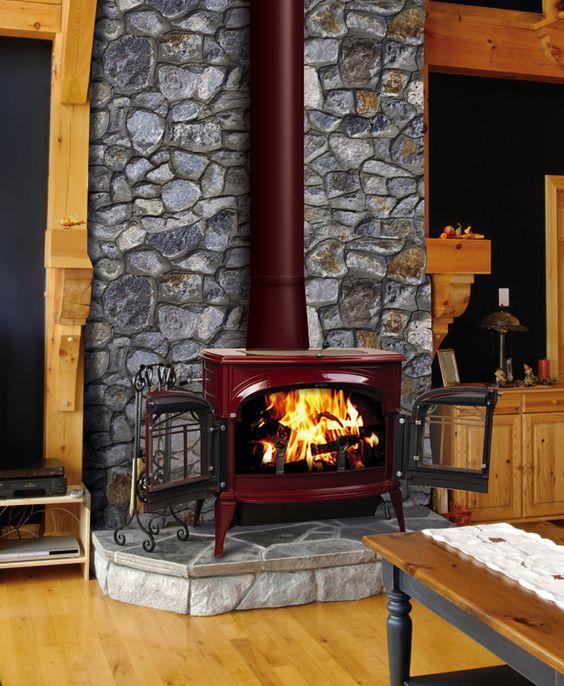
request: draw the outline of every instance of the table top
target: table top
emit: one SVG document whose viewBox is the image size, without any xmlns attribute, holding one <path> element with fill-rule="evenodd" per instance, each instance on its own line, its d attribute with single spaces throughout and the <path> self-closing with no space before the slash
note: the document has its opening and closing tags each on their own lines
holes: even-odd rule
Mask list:
<svg viewBox="0 0 564 686">
<path fill-rule="evenodd" d="M 534 593 L 523 588 L 516 582 L 457 552 L 419 532 L 364 536 L 364 542 L 384 559 L 436 592 L 524 650 L 564 674 L 564 612 L 553 603 L 542 599 Z M 547 522 L 513 524 L 564 545 L 564 528 Z"/>
</svg>

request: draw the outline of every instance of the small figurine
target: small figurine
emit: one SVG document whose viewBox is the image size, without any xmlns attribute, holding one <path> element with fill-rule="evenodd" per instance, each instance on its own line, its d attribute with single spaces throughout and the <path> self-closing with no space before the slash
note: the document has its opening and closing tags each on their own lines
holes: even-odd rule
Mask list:
<svg viewBox="0 0 564 686">
<path fill-rule="evenodd" d="M 528 364 L 524 363 L 523 365 L 524 371 L 524 386 L 530 387 L 538 384 L 539 381 L 537 376 L 535 375 L 533 370 Z"/>
<path fill-rule="evenodd" d="M 496 385 L 499 387 L 505 387 L 507 379 L 505 373 L 502 369 L 498 368 L 495 372 L 495 377 Z"/>
</svg>

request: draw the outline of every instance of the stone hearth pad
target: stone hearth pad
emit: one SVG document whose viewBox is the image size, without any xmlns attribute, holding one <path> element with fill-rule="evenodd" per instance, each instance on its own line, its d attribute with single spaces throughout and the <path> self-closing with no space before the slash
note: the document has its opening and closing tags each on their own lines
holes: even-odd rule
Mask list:
<svg viewBox="0 0 564 686">
<path fill-rule="evenodd" d="M 355 600 L 380 593 L 382 589 L 380 561 L 362 542 L 362 536 L 399 531 L 395 518 L 387 520 L 381 507 L 374 517 L 322 520 L 303 523 L 270 524 L 259 526 L 234 526 L 227 534 L 223 558 L 217 559 L 213 557 L 214 539 L 213 522 L 206 522 L 196 529 L 191 529 L 189 541 L 180 541 L 176 535 L 176 527 L 166 527 L 156 537 L 156 548 L 151 554 L 142 549 L 145 534 L 137 529 L 126 530 L 127 545 L 120 547 L 113 542 L 113 531 L 93 531 L 94 560 L 97 579 L 103 592 L 115 600 L 191 615 L 208 616 L 236 610 L 295 605 L 318 601 Z M 405 507 L 406 526 L 408 530 L 449 527 L 449 522 L 423 506 Z"/>
</svg>

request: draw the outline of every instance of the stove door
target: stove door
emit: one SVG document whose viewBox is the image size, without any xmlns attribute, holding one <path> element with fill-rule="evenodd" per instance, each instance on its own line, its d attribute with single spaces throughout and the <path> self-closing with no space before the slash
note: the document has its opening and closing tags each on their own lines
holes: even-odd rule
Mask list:
<svg viewBox="0 0 564 686">
<path fill-rule="evenodd" d="M 145 488 L 146 510 L 153 511 L 166 506 L 203 499 L 219 490 L 219 462 L 225 427 L 215 420 L 211 405 L 202 398 L 187 391 L 159 391 L 147 395 L 146 433 L 145 440 Z"/>
<path fill-rule="evenodd" d="M 415 484 L 483 492 L 487 492 L 489 471 L 493 415 L 498 395 L 495 389 L 484 387 L 459 386 L 436 389 L 426 392 L 417 399 L 411 416 L 400 416 L 397 421 L 396 444 L 396 473 Z"/>
</svg>

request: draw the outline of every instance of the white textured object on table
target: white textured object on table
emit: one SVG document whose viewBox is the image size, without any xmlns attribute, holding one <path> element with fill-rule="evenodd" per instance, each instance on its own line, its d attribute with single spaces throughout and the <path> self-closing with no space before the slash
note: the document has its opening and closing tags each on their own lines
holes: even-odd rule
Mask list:
<svg viewBox="0 0 564 686">
<path fill-rule="evenodd" d="M 487 566 L 491 569 L 502 573 L 516 581 L 525 588 L 534 592 L 544 599 L 554 602 L 559 608 L 564 609 L 564 546 L 557 544 L 534 533 L 524 531 L 505 523 L 499 523 L 444 529 L 425 529 L 422 533 L 462 552 Z"/>
</svg>

